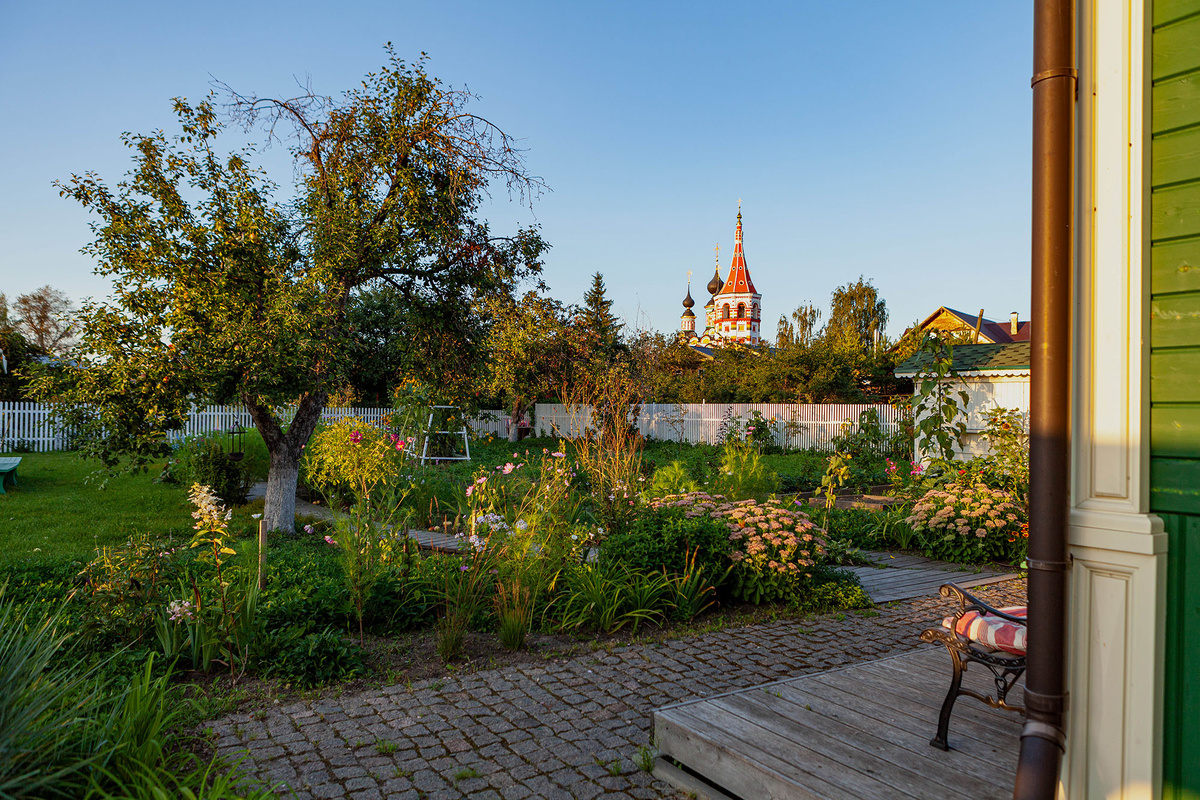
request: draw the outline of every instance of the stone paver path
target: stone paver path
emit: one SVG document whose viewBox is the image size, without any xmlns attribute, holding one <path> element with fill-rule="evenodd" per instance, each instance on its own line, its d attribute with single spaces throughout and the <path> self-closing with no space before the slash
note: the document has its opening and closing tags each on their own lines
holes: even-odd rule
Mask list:
<svg viewBox="0 0 1200 800">
<path fill-rule="evenodd" d="M 247 756 L 244 765 L 264 781 L 287 784 L 297 798 L 475 798 L 677 798 L 673 789 L 637 768 L 634 761 L 640 746 L 648 744 L 652 709 L 661 705 L 926 647 L 915 637 L 951 610 L 940 596 L 899 602 L 862 615 L 854 612 L 734 628 L 665 642 L 624 646 L 542 664 L 479 671 L 468 675 L 388 687 L 342 698 L 290 704 L 253 715 L 235 715 L 213 723 L 218 752 L 232 758 Z M 982 588 L 977 594 L 997 605 L 1024 604 L 1024 582 L 1013 581 Z"/>
</svg>

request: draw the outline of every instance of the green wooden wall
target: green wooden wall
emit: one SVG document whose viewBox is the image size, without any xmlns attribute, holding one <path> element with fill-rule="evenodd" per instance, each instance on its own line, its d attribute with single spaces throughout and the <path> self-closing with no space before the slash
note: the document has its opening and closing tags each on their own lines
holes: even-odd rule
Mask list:
<svg viewBox="0 0 1200 800">
<path fill-rule="evenodd" d="M 1169 800 L 1200 799 L 1200 0 L 1153 0 L 1152 52 L 1151 365 L 1151 508 L 1163 516 L 1169 538 L 1167 636 L 1164 729 L 1164 797 Z"/>
</svg>

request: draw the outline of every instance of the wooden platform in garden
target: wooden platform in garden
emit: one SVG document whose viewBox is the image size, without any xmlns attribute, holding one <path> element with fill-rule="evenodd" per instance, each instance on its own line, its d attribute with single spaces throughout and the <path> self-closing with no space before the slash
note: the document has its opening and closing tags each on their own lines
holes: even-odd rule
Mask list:
<svg viewBox="0 0 1200 800">
<path fill-rule="evenodd" d="M 989 569 L 972 569 L 956 564 L 934 560 L 910 554 L 866 551 L 861 554 L 870 559 L 873 565 L 843 568 L 856 573 L 864 589 L 875 603 L 880 603 L 925 596 L 936 596 L 942 583 L 952 582 L 964 588 L 986 585 L 1019 578 L 1016 573 L 1006 573 Z"/>
<path fill-rule="evenodd" d="M 839 800 L 964 797 L 1001 800 L 1011 797 L 1023 718 L 1019 714 L 991 709 L 969 698 L 959 698 L 948 734 L 952 750 L 947 753 L 929 746 L 950 678 L 950 659 L 942 647 L 666 706 L 653 713 L 654 734 L 660 753 L 654 774 L 688 792 L 714 800 L 767 800 L 771 798 Z M 967 673 L 964 685 L 985 693 L 991 688 L 986 669 Z"/>
</svg>

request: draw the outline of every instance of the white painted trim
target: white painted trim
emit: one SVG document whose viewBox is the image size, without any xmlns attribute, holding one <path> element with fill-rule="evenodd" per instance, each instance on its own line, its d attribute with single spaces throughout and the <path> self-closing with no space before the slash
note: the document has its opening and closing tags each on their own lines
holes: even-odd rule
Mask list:
<svg viewBox="0 0 1200 800">
<path fill-rule="evenodd" d="M 1167 540 L 1161 520 L 1149 513 L 1148 293 L 1149 267 L 1149 12 L 1147 0 L 1081 0 L 1077 7 L 1078 63 L 1076 230 L 1072 400 L 1072 506 L 1069 522 L 1069 551 L 1072 559 L 1068 653 L 1070 705 L 1061 794 L 1067 798 L 1153 798 L 1161 795 L 1161 772 Z"/>
</svg>

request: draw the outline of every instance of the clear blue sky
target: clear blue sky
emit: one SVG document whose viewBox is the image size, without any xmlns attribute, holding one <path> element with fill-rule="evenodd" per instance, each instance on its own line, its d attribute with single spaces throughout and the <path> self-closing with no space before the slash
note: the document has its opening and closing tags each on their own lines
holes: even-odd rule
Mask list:
<svg viewBox="0 0 1200 800">
<path fill-rule="evenodd" d="M 555 298 L 579 303 L 594 271 L 602 271 L 618 313 L 661 330 L 676 330 L 689 268 L 701 288 L 712 274 L 714 244 L 721 243 L 723 272 L 729 263 L 738 198 L 743 200 L 747 262 L 763 301 L 769 335 L 778 316 L 809 300 L 826 307 L 833 288 L 862 274 L 876 284 L 891 310 L 893 335 L 942 304 L 999 319 L 1029 310 L 1029 198 L 1031 3 L 886 0 L 879 2 L 454 2 L 236 3 L 4 3 L 0 8 L 0 291 L 12 298 L 48 282 L 75 297 L 106 296 L 109 288 L 78 249 L 90 239 L 87 213 L 58 196 L 50 181 L 90 169 L 114 184 L 131 164 L 118 134 L 171 126 L 170 97 L 202 98 L 214 77 L 244 92 L 287 94 L 307 74 L 318 91 L 334 95 L 383 63 L 386 40 L 409 60 L 428 52 L 430 73 L 482 96 L 475 109 L 524 141 L 529 167 L 553 189 L 529 210 L 498 196 L 487 212 L 498 231 L 536 220 L 551 245 L 545 275 Z M 277 147 L 263 158 L 280 183 L 291 179 L 284 152 Z"/>
</svg>

